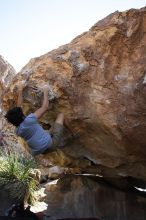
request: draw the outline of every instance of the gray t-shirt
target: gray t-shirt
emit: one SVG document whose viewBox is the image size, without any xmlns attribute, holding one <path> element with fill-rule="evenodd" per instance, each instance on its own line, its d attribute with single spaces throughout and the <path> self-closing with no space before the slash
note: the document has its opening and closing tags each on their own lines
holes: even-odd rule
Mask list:
<svg viewBox="0 0 146 220">
<path fill-rule="evenodd" d="M 41 153 L 45 151 L 46 149 L 50 147 L 52 143 L 52 139 L 49 133 L 46 131 L 40 126 L 36 117 L 32 112 L 31 114 L 29 114 L 19 126 L 16 130 L 16 134 L 24 139 L 27 143 L 30 148 L 31 152 L 32 155 L 36 155 Z"/>
</svg>

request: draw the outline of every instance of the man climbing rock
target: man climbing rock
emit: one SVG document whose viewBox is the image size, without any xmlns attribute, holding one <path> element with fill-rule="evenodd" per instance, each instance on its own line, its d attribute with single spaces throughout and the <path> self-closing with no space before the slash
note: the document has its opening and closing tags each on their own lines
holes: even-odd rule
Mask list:
<svg viewBox="0 0 146 220">
<path fill-rule="evenodd" d="M 33 113 L 32 113 L 27 116 L 25 116 L 22 109 L 23 99 L 23 90 L 25 86 L 23 83 L 18 86 L 18 94 L 17 107 L 15 107 L 11 109 L 7 112 L 5 116 L 8 121 L 9 122 L 15 126 L 16 126 L 16 134 L 24 139 L 27 143 L 29 147 L 30 151 L 31 154 L 34 155 L 45 154 L 54 149 L 57 148 L 61 138 L 63 131 L 64 114 L 62 113 L 59 114 L 54 124 L 51 129 L 50 133 L 44 130 L 40 124 L 38 123 L 38 119 L 40 119 L 48 109 L 49 105 L 48 95 L 49 89 L 50 88 L 46 85 L 42 87 L 44 96 L 42 106 Z"/>
</svg>

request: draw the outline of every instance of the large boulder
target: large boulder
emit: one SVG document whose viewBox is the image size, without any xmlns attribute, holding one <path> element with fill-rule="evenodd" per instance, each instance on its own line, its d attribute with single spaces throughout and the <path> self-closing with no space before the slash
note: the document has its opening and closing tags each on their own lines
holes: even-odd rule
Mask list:
<svg viewBox="0 0 146 220">
<path fill-rule="evenodd" d="M 27 87 L 24 92 L 24 112 L 27 114 L 34 111 L 41 105 L 42 99 L 41 85 L 46 81 L 50 86 L 50 92 L 49 94 L 50 106 L 49 110 L 41 120 L 42 125 L 47 129 L 54 121 L 59 112 L 63 111 L 70 122 L 68 125 L 73 132 L 78 134 L 78 138 L 57 151 L 49 154 L 45 158 L 51 164 L 59 165 L 63 167 L 78 167 L 83 169 L 95 166 L 101 166 L 104 170 L 101 175 L 109 175 L 132 176 L 138 178 L 146 179 L 146 140 L 145 136 L 146 130 L 146 40 L 146 7 L 139 10 L 133 9 L 123 12 L 116 12 L 108 16 L 93 26 L 89 31 L 84 33 L 76 38 L 70 43 L 39 57 L 30 60 L 30 61 L 13 80 L 9 89 L 5 90 L 5 94 L 3 98 L 3 107 L 6 110 L 13 106 L 17 98 L 15 91 L 16 85 L 24 79 L 27 83 Z"/>
<path fill-rule="evenodd" d="M 98 183 L 93 179 L 88 177 L 74 176 L 71 175 L 59 180 L 56 185 L 54 181 L 46 184 L 46 191 L 45 189 L 46 197 L 45 201 L 48 205 L 47 210 L 46 209 L 45 214 L 58 219 L 63 218 L 96 218 L 105 220 L 109 219 L 110 220 L 139 220 L 137 219 L 144 220 L 146 217 L 146 209 L 145 211 L 146 202 L 145 198 L 138 196 L 131 192 L 126 192 L 120 191 L 102 182 L 102 180 Z"/>
</svg>

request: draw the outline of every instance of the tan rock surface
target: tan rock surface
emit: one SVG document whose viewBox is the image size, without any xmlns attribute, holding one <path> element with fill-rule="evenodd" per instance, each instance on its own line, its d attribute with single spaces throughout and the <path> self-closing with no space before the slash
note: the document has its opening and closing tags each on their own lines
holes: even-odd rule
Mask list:
<svg viewBox="0 0 146 220">
<path fill-rule="evenodd" d="M 63 111 L 70 121 L 69 127 L 74 133 L 78 133 L 79 137 L 58 151 L 48 154 L 48 163 L 58 165 L 65 167 L 74 167 L 89 168 L 91 163 L 103 166 L 107 170 L 105 173 L 112 169 L 116 169 L 116 172 L 120 175 L 141 177 L 145 179 L 146 168 L 146 140 L 145 136 L 146 132 L 146 51 L 146 8 L 138 10 L 133 9 L 123 12 L 116 12 L 110 15 L 93 26 L 88 32 L 84 33 L 76 38 L 70 43 L 48 53 L 40 57 L 32 59 L 30 61 L 14 79 L 9 89 L 3 98 L 3 106 L 6 109 L 13 106 L 16 100 L 15 89 L 16 85 L 22 80 L 26 80 L 28 85 L 24 92 L 24 109 L 25 113 L 29 113 L 33 111 L 41 105 L 42 95 L 40 88 L 42 83 L 47 82 L 50 86 L 50 108 L 48 112 L 41 120 L 43 126 L 47 129 L 54 121 L 59 111 Z"/>
</svg>

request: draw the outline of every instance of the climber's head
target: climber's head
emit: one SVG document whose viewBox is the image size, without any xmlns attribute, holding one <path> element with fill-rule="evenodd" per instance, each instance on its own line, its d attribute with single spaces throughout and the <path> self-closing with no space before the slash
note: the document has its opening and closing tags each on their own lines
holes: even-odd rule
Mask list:
<svg viewBox="0 0 146 220">
<path fill-rule="evenodd" d="M 15 107 L 11 109 L 6 113 L 5 117 L 7 120 L 9 122 L 15 126 L 17 127 L 18 126 L 22 123 L 25 118 L 25 115 L 24 115 L 21 107 Z"/>
</svg>

